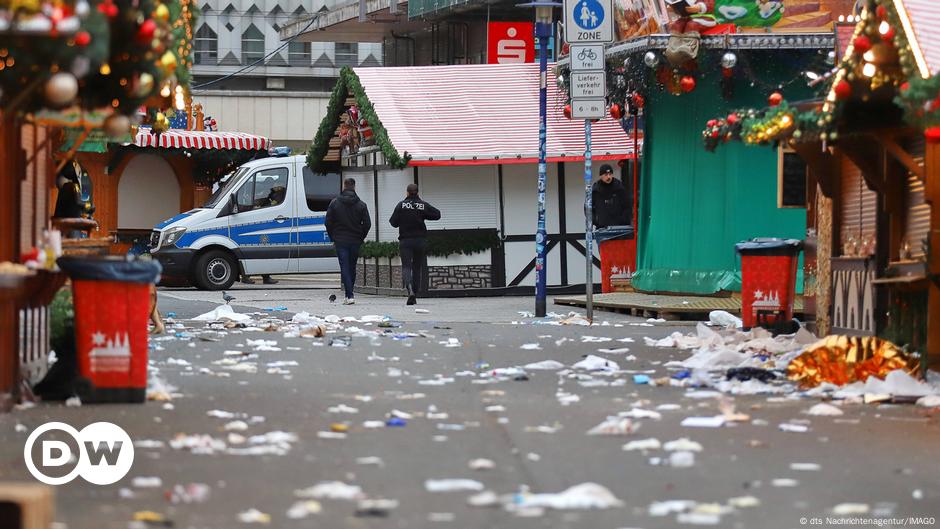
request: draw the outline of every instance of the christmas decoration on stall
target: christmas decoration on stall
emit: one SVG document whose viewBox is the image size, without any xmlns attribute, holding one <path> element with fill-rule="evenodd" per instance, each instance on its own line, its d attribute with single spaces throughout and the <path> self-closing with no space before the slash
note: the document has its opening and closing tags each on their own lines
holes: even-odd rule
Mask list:
<svg viewBox="0 0 940 529">
<path fill-rule="evenodd" d="M 801 110 L 795 106 L 791 106 L 781 95 L 778 104 L 761 109 L 741 109 L 733 111 L 726 116 L 709 120 L 702 133 L 704 146 L 709 152 L 713 152 L 720 144 L 732 141 L 740 141 L 750 145 L 771 145 L 789 138 L 805 141 L 826 134 L 825 121 L 820 122 L 822 115 L 818 105 L 812 103 L 807 110 Z M 774 92 L 768 99 L 776 102 L 778 92 Z"/>
<path fill-rule="evenodd" d="M 43 108 L 60 108 L 70 105 L 78 94 L 78 83 L 91 69 L 107 59 L 109 48 L 109 25 L 105 16 L 93 9 L 89 1 L 38 0 L 24 1 L 0 0 L 0 102 L 5 106 L 16 100 L 19 110 L 27 112 Z"/>
<path fill-rule="evenodd" d="M 892 0 L 861 0 L 861 14 L 852 38 L 832 80 L 831 87 L 823 107 L 824 119 L 834 116 L 841 116 L 844 105 L 850 101 L 875 102 L 888 102 L 898 94 L 902 84 L 916 73 L 913 55 Z M 839 126 L 836 122 L 823 139 L 837 141 Z"/>
<path fill-rule="evenodd" d="M 356 114 L 359 121 L 356 125 L 357 132 L 366 131 L 374 138 L 374 144 L 380 147 L 388 165 L 399 169 L 406 167 L 411 157 L 407 152 L 399 153 L 391 142 L 385 129 L 378 117 L 358 77 L 351 68 L 344 67 L 331 94 L 326 113 L 329 118 L 322 121 L 307 154 L 307 165 L 315 172 L 326 172 L 331 169 L 324 160 L 330 148 L 329 143 L 338 132 L 343 116 L 350 116 L 345 102 L 351 96 L 355 99 Z"/>
<path fill-rule="evenodd" d="M 60 0 L 20 2 L 0 0 L 0 102 L 6 104 L 15 98 L 20 111 L 28 112 L 45 108 L 63 108 L 73 106 L 90 111 L 133 115 L 141 104 L 148 103 L 165 109 L 176 101 L 159 99 L 180 91 L 180 82 L 188 83 L 194 13 L 189 0 L 82 0 L 72 1 Z M 107 122 L 106 129 L 114 133 L 127 121 L 115 118 Z"/>
</svg>

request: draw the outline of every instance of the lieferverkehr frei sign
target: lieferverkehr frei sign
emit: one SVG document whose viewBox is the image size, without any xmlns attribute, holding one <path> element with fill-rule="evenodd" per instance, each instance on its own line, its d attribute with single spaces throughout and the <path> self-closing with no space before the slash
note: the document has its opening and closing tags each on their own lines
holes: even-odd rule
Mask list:
<svg viewBox="0 0 940 529">
<path fill-rule="evenodd" d="M 612 0 L 565 0 L 564 4 L 565 18 L 565 37 L 568 44 L 591 43 L 608 43 L 613 41 L 613 17 Z"/>
</svg>

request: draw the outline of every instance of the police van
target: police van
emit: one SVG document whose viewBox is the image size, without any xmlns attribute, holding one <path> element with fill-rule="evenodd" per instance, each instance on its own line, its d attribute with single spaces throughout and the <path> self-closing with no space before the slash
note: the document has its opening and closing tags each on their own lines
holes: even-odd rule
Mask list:
<svg viewBox="0 0 940 529">
<path fill-rule="evenodd" d="M 335 272 L 339 270 L 334 248 L 325 229 L 325 217 L 328 204 L 341 192 L 340 174 L 316 174 L 307 167 L 305 156 L 268 157 L 251 161 L 241 166 L 221 182 L 218 188 L 203 206 L 180 214 L 157 225 L 150 236 L 151 255 L 160 262 L 165 276 L 185 279 L 203 290 L 218 290 L 229 288 L 239 277 L 248 275 Z"/>
</svg>

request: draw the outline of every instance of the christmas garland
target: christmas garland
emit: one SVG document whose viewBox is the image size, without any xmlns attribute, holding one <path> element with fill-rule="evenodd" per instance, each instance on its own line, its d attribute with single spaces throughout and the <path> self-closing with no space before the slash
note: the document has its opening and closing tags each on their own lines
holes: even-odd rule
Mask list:
<svg viewBox="0 0 940 529">
<path fill-rule="evenodd" d="M 327 172 L 329 169 L 323 161 L 329 149 L 330 140 L 334 137 L 349 94 L 355 98 L 360 114 L 371 128 L 376 143 L 385 157 L 387 164 L 398 169 L 406 167 L 411 157 L 407 152 L 400 154 L 388 138 L 387 132 L 375 112 L 374 107 L 365 92 L 358 77 L 350 67 L 344 67 L 331 94 L 327 109 L 326 115 L 320 125 L 307 154 L 307 165 L 315 172 Z"/>
<path fill-rule="evenodd" d="M 444 257 L 451 255 L 471 255 L 484 252 L 500 246 L 501 242 L 496 232 L 491 230 L 471 233 L 461 232 L 459 238 L 446 230 L 429 232 L 427 240 L 427 256 Z M 360 246 L 359 256 L 366 258 L 393 258 L 400 255 L 399 242 L 387 242 L 367 241 Z"/>
<path fill-rule="evenodd" d="M 904 110 L 906 122 L 924 129 L 940 125 L 940 76 L 935 76 L 925 79 L 915 76 L 907 82 L 901 85 L 901 89 L 894 102 Z"/>
<path fill-rule="evenodd" d="M 826 122 L 819 108 L 801 111 L 787 102 L 772 95 L 772 97 L 780 102 L 763 109 L 741 109 L 733 111 L 725 117 L 717 118 L 708 121 L 702 135 L 706 151 L 713 152 L 720 144 L 732 141 L 739 141 L 751 145 L 771 145 L 790 137 L 798 141 L 807 141 L 824 133 Z M 779 93 L 774 94 L 779 97 Z"/>
</svg>

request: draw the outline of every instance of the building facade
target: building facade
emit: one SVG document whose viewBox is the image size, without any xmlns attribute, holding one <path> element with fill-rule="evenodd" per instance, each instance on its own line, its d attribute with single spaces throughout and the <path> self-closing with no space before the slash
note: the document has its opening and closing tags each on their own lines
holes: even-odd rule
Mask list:
<svg viewBox="0 0 940 529">
<path fill-rule="evenodd" d="M 300 151 L 309 144 L 323 115 L 330 91 L 342 66 L 380 66 L 382 62 L 381 45 L 355 42 L 289 42 L 280 40 L 279 33 L 289 20 L 301 17 L 314 21 L 320 14 L 335 7 L 336 0 L 204 0 L 200 5 L 202 13 L 196 26 L 194 36 L 193 94 L 195 103 L 201 104 L 205 115 L 214 118 L 220 131 L 237 131 L 263 135 L 272 139 L 275 145 L 287 145 Z"/>
</svg>

